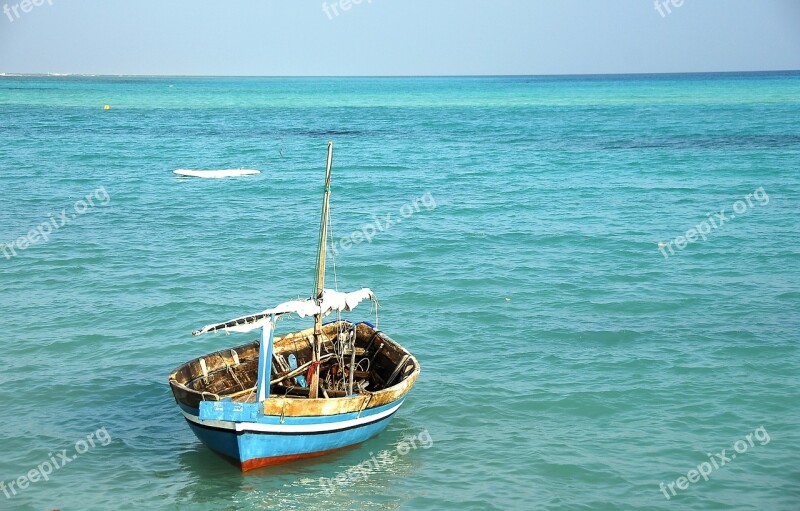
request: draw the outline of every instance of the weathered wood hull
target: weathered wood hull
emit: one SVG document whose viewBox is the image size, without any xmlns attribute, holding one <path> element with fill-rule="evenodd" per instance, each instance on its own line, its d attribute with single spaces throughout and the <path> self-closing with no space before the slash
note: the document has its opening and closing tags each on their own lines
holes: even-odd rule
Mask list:
<svg viewBox="0 0 800 511">
<path fill-rule="evenodd" d="M 236 462 L 243 471 L 325 454 L 363 442 L 381 432 L 396 414 L 419 375 L 420 367 L 416 359 L 401 346 L 365 322 L 355 325 L 339 322 L 326 325 L 323 329 L 332 336 L 345 324 L 357 330 L 357 351 L 362 359 L 371 357 L 373 365 L 367 378 L 374 391 L 364 390 L 349 396 L 312 399 L 289 394 L 289 387 L 273 385 L 269 399 L 255 403 L 247 390 L 255 380 L 254 371 L 258 364 L 259 341 L 227 350 L 219 351 L 191 361 L 174 370 L 169 379 L 175 399 L 190 427 L 197 437 L 211 449 Z M 310 356 L 310 335 L 314 332 L 310 329 L 275 338 L 274 349 L 278 355 L 294 354 L 301 366 Z"/>
</svg>

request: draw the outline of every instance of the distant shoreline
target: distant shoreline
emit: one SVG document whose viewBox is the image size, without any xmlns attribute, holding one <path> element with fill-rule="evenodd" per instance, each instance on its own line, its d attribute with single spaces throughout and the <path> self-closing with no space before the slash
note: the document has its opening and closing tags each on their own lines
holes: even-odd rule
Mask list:
<svg viewBox="0 0 800 511">
<path fill-rule="evenodd" d="M 775 75 L 800 74 L 800 69 L 796 70 L 730 71 L 711 71 L 642 73 L 558 74 L 542 74 L 522 75 L 514 74 L 502 75 L 369 75 L 204 75 L 120 74 L 48 73 L 24 73 L 0 72 L 0 78 L 162 78 L 166 79 L 187 78 L 227 79 L 234 78 L 276 79 L 416 79 L 467 78 L 483 79 L 490 78 L 612 78 L 621 77 L 636 78 L 700 76 L 720 76 L 751 75 L 756 76 Z"/>
</svg>

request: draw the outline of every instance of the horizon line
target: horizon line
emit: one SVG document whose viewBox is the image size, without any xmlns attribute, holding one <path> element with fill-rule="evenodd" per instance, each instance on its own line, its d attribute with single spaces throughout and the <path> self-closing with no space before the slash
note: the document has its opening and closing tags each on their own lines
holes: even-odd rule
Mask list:
<svg viewBox="0 0 800 511">
<path fill-rule="evenodd" d="M 121 78 L 129 77 L 140 78 L 508 78 L 531 77 L 599 77 L 630 76 L 710 75 L 737 74 L 757 74 L 800 73 L 800 69 L 776 69 L 774 70 L 745 70 L 723 71 L 688 71 L 654 72 L 606 73 L 569 73 L 521 74 L 446 74 L 392 75 L 250 75 L 223 74 L 219 75 L 193 74 L 111 74 L 89 73 L 62 73 L 58 72 L 34 73 L 0 72 L 0 78 L 7 77 L 76 77 Z"/>
</svg>

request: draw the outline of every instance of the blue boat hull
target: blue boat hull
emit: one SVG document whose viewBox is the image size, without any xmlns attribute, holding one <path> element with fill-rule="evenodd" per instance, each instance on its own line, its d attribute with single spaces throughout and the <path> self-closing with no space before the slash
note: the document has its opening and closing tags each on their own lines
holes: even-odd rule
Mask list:
<svg viewBox="0 0 800 511">
<path fill-rule="evenodd" d="M 199 440 L 216 452 L 238 463 L 244 471 L 266 466 L 284 463 L 300 459 L 319 456 L 363 442 L 385 430 L 402 403 L 402 399 L 394 402 L 359 413 L 351 413 L 320 417 L 284 418 L 282 425 L 279 416 L 262 416 L 255 422 L 242 422 L 219 420 L 202 420 L 200 410 L 181 406 L 188 424 Z"/>
<path fill-rule="evenodd" d="M 177 404 L 195 435 L 212 450 L 235 461 L 244 471 L 324 454 L 364 442 L 386 428 L 420 373 L 419 364 L 413 356 L 387 336 L 368 323 L 355 324 L 344 321 L 323 325 L 324 334 L 332 339 L 342 330 L 356 333 L 356 366 L 370 367 L 368 371 L 355 370 L 352 375 L 364 384 L 349 394 L 339 388 L 321 386 L 323 396 L 311 398 L 309 389 L 296 380 L 288 385 L 279 384 L 292 370 L 283 368 L 283 378 L 268 363 L 277 357 L 294 357 L 293 364 L 310 366 L 313 329 L 285 335 L 273 341 L 262 332 L 262 340 L 212 353 L 185 363 L 170 374 L 169 382 Z M 318 370 L 333 371 L 336 361 L 330 353 Z M 327 372 L 329 380 L 342 378 L 342 365 L 337 365 L 338 373 Z M 310 370 L 300 370 L 306 383 L 312 379 Z M 274 378 L 269 390 L 263 383 L 268 373 Z"/>
</svg>

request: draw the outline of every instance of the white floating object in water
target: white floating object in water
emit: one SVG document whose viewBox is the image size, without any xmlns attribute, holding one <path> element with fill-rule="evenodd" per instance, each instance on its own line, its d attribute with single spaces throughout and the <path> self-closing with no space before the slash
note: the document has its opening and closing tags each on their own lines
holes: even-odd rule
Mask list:
<svg viewBox="0 0 800 511">
<path fill-rule="evenodd" d="M 244 169 L 207 170 L 178 169 L 173 171 L 176 175 L 192 177 L 207 178 L 222 178 L 243 176 L 260 174 L 260 170 Z"/>
</svg>

